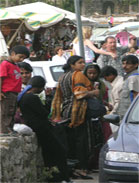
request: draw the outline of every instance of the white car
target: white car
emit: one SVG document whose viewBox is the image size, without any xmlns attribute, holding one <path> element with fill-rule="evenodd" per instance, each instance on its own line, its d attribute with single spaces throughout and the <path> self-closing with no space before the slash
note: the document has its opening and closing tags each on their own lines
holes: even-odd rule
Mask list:
<svg viewBox="0 0 139 183">
<path fill-rule="evenodd" d="M 64 63 L 63 62 L 47 61 L 33 61 L 28 63 L 32 66 L 33 70 L 32 76 L 33 74 L 33 76 L 38 75 L 39 75 L 45 78 L 46 82 L 46 87 L 51 88 L 55 88 L 57 84 L 59 78 L 64 72 L 63 67 Z"/>
</svg>

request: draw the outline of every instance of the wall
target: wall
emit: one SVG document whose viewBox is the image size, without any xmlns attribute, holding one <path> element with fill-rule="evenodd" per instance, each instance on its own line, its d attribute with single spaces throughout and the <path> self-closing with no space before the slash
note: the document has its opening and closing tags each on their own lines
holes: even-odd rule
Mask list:
<svg viewBox="0 0 139 183">
<path fill-rule="evenodd" d="M 39 181 L 41 178 L 41 174 L 43 170 L 43 162 L 40 148 L 38 145 L 37 140 L 35 134 L 34 134 L 30 136 L 20 136 L 22 135 L 15 137 L 0 137 L 0 182 L 3 183 L 22 183 L 41 182 Z"/>
</svg>

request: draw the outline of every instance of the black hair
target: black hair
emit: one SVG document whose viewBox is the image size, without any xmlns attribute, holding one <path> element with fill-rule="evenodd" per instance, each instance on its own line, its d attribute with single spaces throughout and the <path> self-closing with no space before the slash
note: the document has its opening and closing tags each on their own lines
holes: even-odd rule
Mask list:
<svg viewBox="0 0 139 183">
<path fill-rule="evenodd" d="M 14 52 L 17 54 L 22 54 L 26 55 L 26 58 L 28 58 L 30 54 L 30 53 L 27 47 L 26 47 L 22 45 L 20 45 L 13 47 L 10 51 L 10 55 L 13 51 Z"/>
<path fill-rule="evenodd" d="M 76 55 L 72 55 L 74 56 L 70 56 L 68 59 L 66 64 L 64 64 L 63 68 L 64 72 L 67 72 L 71 70 L 71 65 L 74 65 L 78 60 L 83 59 L 83 57 Z"/>
<path fill-rule="evenodd" d="M 17 64 L 19 67 L 19 68 L 23 69 L 22 68 L 30 72 L 34 71 L 33 70 L 33 69 L 29 63 L 24 62 L 20 62 Z"/>
<path fill-rule="evenodd" d="M 117 76 L 118 74 L 116 69 L 111 66 L 106 66 L 102 68 L 101 71 L 100 77 L 103 77 L 112 75 Z"/>
<path fill-rule="evenodd" d="M 44 87 L 46 82 L 44 78 L 41 76 L 35 76 L 31 78 L 28 83 L 30 85 L 32 85 L 32 88 L 40 88 Z"/>
<path fill-rule="evenodd" d="M 138 64 L 139 63 L 139 59 L 134 55 L 126 55 L 128 56 L 124 56 L 122 59 L 122 62 L 126 61 L 126 63 L 131 64 Z"/>
<path fill-rule="evenodd" d="M 91 68 L 95 69 L 98 73 L 98 78 L 99 76 L 101 71 L 100 67 L 96 64 L 89 64 L 91 65 L 87 65 L 84 71 L 84 73 L 87 77 L 87 70 Z"/>
</svg>

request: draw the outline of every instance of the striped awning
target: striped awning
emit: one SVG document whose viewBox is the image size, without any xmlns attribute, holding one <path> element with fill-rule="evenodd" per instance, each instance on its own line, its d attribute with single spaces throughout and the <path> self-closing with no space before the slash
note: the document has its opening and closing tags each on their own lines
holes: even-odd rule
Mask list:
<svg viewBox="0 0 139 183">
<path fill-rule="evenodd" d="M 23 19 L 27 28 L 32 31 L 38 30 L 41 27 L 48 27 L 52 25 L 56 24 L 60 21 L 64 19 L 65 15 L 64 13 L 60 13 L 54 10 L 46 9 L 47 8 L 43 5 L 46 3 L 41 3 L 38 7 L 38 3 L 30 3 L 32 4 L 27 4 L 16 6 L 5 8 L 6 9 L 0 8 L 0 21 L 4 20 L 13 19 Z"/>
</svg>

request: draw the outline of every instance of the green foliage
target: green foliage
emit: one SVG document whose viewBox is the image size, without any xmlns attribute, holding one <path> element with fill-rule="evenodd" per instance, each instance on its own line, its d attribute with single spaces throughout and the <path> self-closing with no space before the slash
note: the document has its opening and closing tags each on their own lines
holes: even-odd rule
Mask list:
<svg viewBox="0 0 139 183">
<path fill-rule="evenodd" d="M 128 5 L 133 4 L 138 4 L 138 0 L 122 0 L 121 2 L 125 4 L 130 4 Z"/>
<path fill-rule="evenodd" d="M 74 12 L 74 0 L 38 0 L 41 2 L 43 2 L 51 5 L 56 6 L 63 9 Z M 37 2 L 39 1 L 37 0 L 0 0 L 0 7 L 4 7 L 8 6 L 8 7 L 12 6 L 16 6 L 17 5 L 31 3 Z"/>
<path fill-rule="evenodd" d="M 74 0 L 62 0 L 61 7 L 61 8 L 69 11 L 74 12 Z"/>
</svg>

